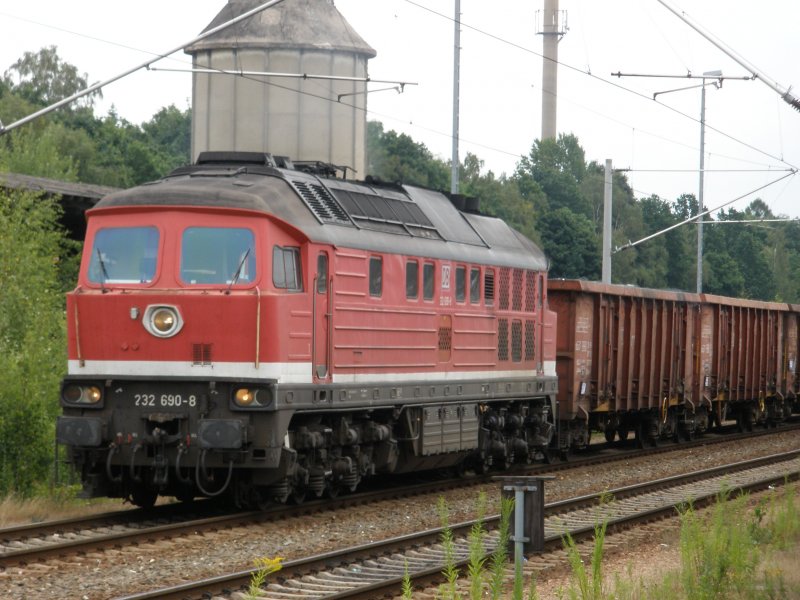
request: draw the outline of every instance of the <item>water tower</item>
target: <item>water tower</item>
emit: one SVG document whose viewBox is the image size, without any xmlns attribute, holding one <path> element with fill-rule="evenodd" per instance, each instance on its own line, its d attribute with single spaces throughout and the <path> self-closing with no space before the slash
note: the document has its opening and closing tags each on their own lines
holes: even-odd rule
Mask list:
<svg viewBox="0 0 800 600">
<path fill-rule="evenodd" d="M 355 169 L 359 178 L 366 176 L 366 111 L 368 60 L 377 54 L 352 28 L 334 6 L 333 0 L 287 0 L 189 47 L 186 52 L 192 56 L 195 70 L 207 69 L 253 73 L 306 74 L 308 78 L 249 75 L 194 73 L 193 81 L 192 158 L 206 150 L 224 150 L 269 152 L 296 160 L 319 160 Z M 264 0 L 230 0 L 205 30 L 210 29 L 258 6 Z M 331 76 L 345 79 L 317 78 L 313 76 Z"/>
</svg>

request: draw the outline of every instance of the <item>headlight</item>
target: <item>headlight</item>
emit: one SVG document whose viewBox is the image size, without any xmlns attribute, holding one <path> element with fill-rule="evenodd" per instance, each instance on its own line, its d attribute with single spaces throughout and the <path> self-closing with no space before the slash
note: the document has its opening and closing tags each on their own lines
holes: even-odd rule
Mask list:
<svg viewBox="0 0 800 600">
<path fill-rule="evenodd" d="M 240 388 L 235 390 L 233 397 L 234 403 L 238 406 L 244 408 L 265 408 L 270 405 L 272 398 L 271 390 L 267 389 Z"/>
<path fill-rule="evenodd" d="M 177 321 L 175 313 L 171 309 L 162 308 L 154 312 L 152 316 L 152 323 L 155 329 L 164 334 L 168 334 L 175 328 Z"/>
<path fill-rule="evenodd" d="M 179 332 L 182 327 L 183 323 L 180 313 L 176 306 L 152 305 L 146 308 L 142 321 L 145 328 L 148 332 L 157 337 L 165 338 L 174 336 Z"/>
<path fill-rule="evenodd" d="M 62 399 L 65 404 L 76 405 L 96 405 L 103 399 L 103 392 L 101 387 L 97 385 L 66 384 L 62 391 Z"/>
</svg>

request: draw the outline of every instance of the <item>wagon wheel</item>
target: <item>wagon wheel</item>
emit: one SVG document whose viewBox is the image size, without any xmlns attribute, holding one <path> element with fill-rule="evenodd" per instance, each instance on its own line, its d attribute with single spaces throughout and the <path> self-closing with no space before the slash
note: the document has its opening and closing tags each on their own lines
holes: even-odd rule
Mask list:
<svg viewBox="0 0 800 600">
<path fill-rule="evenodd" d="M 643 423 L 639 423 L 636 427 L 635 432 L 636 447 L 639 449 L 645 449 L 646 433 L 645 427 Z"/>
<path fill-rule="evenodd" d="M 474 469 L 476 474 L 484 474 L 488 472 L 491 468 L 492 464 L 492 459 L 488 456 L 484 456 L 486 457 L 479 458 L 475 463 Z"/>
<path fill-rule="evenodd" d="M 614 441 L 617 432 L 616 429 L 612 428 L 606 428 L 604 431 L 605 439 L 608 444 L 612 444 Z"/>
<path fill-rule="evenodd" d="M 619 428 L 617 431 L 618 436 L 620 441 L 623 442 L 627 441 L 629 433 L 629 430 L 626 428 Z"/>
</svg>

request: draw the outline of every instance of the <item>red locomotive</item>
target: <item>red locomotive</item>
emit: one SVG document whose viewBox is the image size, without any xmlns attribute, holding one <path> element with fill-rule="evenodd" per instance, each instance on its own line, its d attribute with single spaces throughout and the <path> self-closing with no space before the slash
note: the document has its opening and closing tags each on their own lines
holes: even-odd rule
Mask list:
<svg viewBox="0 0 800 600">
<path fill-rule="evenodd" d="M 195 165 L 181 168 L 159 181 L 107 196 L 88 213 L 87 235 L 77 289 L 68 295 L 69 369 L 62 387 L 63 416 L 57 422 L 57 440 L 68 447 L 88 494 L 130 498 L 138 505 L 151 505 L 159 494 L 185 498 L 230 494 L 242 506 L 355 489 L 361 479 L 374 474 L 459 466 L 479 469 L 539 458 L 557 445 L 555 315 L 547 309 L 546 258 L 534 244 L 504 223 L 442 194 L 409 186 L 339 180 L 327 166 L 254 153 L 203 153 Z"/>
</svg>

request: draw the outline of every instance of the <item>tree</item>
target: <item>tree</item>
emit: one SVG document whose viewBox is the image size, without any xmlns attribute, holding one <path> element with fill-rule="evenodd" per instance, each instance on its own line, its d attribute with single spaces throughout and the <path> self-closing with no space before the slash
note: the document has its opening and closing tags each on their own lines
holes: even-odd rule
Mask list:
<svg viewBox="0 0 800 600">
<path fill-rule="evenodd" d="M 725 229 L 724 233 L 731 257 L 738 263 L 740 271 L 744 280 L 743 295 L 748 298 L 767 300 L 774 300 L 776 288 L 772 273 L 772 258 L 770 250 L 767 244 L 767 229 L 753 224 L 719 226 Z M 773 218 L 772 213 L 762 201 L 756 199 L 743 213 L 731 208 L 726 215 L 722 210 L 719 216 L 720 220 L 749 220 L 759 218 Z"/>
<path fill-rule="evenodd" d="M 481 211 L 486 214 L 499 217 L 530 239 L 539 242 L 539 235 L 536 229 L 536 222 L 533 204 L 524 199 L 515 181 L 503 175 L 498 179 L 491 170 L 485 174 L 481 174 L 484 162 L 472 153 L 467 153 L 461 171 L 461 189 L 464 195 L 479 198 Z"/>
<path fill-rule="evenodd" d="M 67 132 L 63 125 L 43 121 L 39 123 L 32 123 L 28 127 L 15 130 L 0 138 L 0 171 L 19 173 L 68 181 L 77 181 L 77 167 L 74 161 L 60 151 L 60 141 Z"/>
<path fill-rule="evenodd" d="M 563 207 L 539 216 L 539 229 L 544 250 L 551 262 L 550 277 L 598 279 L 600 274 L 600 262 L 599 240 L 589 219 Z"/>
<path fill-rule="evenodd" d="M 191 108 L 182 111 L 173 105 L 163 108 L 151 118 L 151 120 L 142 124 L 142 129 L 150 145 L 159 155 L 159 170 L 163 174 L 190 162 L 191 140 Z"/>
<path fill-rule="evenodd" d="M 4 382 L 0 389 L 0 493 L 5 494 L 13 491 L 26 495 L 46 479 L 52 460 L 55 417 L 58 411 L 59 382 L 66 363 L 66 342 L 59 258 L 68 242 L 58 223 L 60 208 L 56 200 L 25 192 L 0 191 L 0 278 L 3 282 L 3 292 L 0 296 L 0 368 Z"/>
<path fill-rule="evenodd" d="M 404 134 L 398 134 L 394 131 L 385 132 L 380 122 L 370 121 L 368 125 L 368 138 L 367 142 L 368 156 L 367 174 L 385 181 L 400 182 L 440 190 L 450 188 L 450 167 L 443 161 L 434 157 L 424 144 L 414 142 L 412 138 Z"/>
<path fill-rule="evenodd" d="M 528 156 L 523 156 L 519 162 L 514 176 L 517 180 L 523 194 L 528 200 L 530 191 L 535 191 L 537 187 L 543 191 L 547 198 L 549 209 L 567 208 L 588 218 L 592 216 L 591 206 L 582 193 L 579 185 L 586 171 L 585 155 L 575 136 L 560 134 L 558 140 L 547 139 L 535 141 Z"/>
<path fill-rule="evenodd" d="M 40 49 L 37 53 L 27 52 L 4 72 L 4 83 L 26 100 L 36 105 L 46 106 L 72 95 L 89 87 L 87 74 L 80 75 L 76 67 L 61 60 L 58 54 L 56 45 Z M 102 97 L 101 91 L 97 90 L 76 101 L 75 107 L 92 107 L 96 96 Z M 68 105 L 65 110 L 72 110 Z"/>
</svg>

